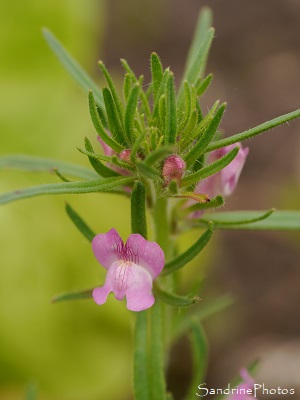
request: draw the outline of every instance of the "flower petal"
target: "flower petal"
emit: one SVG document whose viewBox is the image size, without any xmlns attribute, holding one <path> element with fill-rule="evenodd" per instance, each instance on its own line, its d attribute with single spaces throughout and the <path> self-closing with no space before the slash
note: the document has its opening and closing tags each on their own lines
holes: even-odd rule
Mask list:
<svg viewBox="0 0 300 400">
<path fill-rule="evenodd" d="M 122 259 L 123 252 L 124 248 L 124 244 L 121 238 L 116 230 L 113 227 L 110 231 L 105 234 L 99 234 L 95 236 L 92 242 L 92 248 L 95 256 L 98 261 L 103 267 L 107 269 L 116 261 Z"/>
<path fill-rule="evenodd" d="M 110 287 L 105 283 L 102 287 L 98 287 L 94 289 L 92 295 L 95 302 L 99 305 L 100 305 L 104 304 L 107 300 L 108 295 L 111 291 Z"/>
<path fill-rule="evenodd" d="M 125 248 L 126 259 L 146 269 L 151 275 L 153 279 L 161 272 L 164 266 L 164 253 L 160 246 L 156 242 L 152 242 L 148 241 L 138 234 L 131 234 L 126 243 Z"/>
<path fill-rule="evenodd" d="M 132 268 L 131 280 L 130 285 L 126 291 L 127 307 L 129 310 L 137 312 L 142 311 L 151 307 L 154 303 L 155 299 L 152 293 L 152 279 L 149 273 L 145 269 L 135 265 Z"/>
</svg>

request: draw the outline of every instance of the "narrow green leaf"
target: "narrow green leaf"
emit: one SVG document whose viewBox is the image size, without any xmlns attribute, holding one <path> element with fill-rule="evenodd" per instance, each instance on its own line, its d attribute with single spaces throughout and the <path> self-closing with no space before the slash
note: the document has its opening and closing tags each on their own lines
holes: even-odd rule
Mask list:
<svg viewBox="0 0 300 400">
<path fill-rule="evenodd" d="M 117 142 L 123 144 L 121 145 L 126 145 L 126 139 L 123 134 L 123 127 L 122 122 L 119 117 L 117 110 L 117 108 L 112 95 L 109 89 L 105 87 L 102 91 L 108 120 L 110 131 L 113 137 Z"/>
<path fill-rule="evenodd" d="M 170 73 L 169 68 L 167 68 L 164 72 L 162 77 L 160 85 L 158 91 L 156 99 L 154 106 L 153 115 L 156 118 L 160 117 L 159 116 L 159 112 L 160 100 L 163 95 L 164 95 L 166 88 L 167 81 Z"/>
<path fill-rule="evenodd" d="M 212 24 L 212 13 L 211 9 L 207 7 L 203 7 L 199 15 L 194 35 L 188 54 L 186 64 L 184 75 L 185 77 L 190 69 L 194 62 L 198 52 L 202 45 L 205 39 L 205 36 Z"/>
<path fill-rule="evenodd" d="M 135 84 L 132 88 L 126 105 L 125 116 L 125 130 L 127 137 L 128 140 L 131 144 L 133 141 L 133 135 L 134 119 L 137 107 L 140 89 L 139 84 Z"/>
<path fill-rule="evenodd" d="M 208 220 L 216 220 L 216 227 L 219 229 L 229 229 L 252 230 L 300 230 L 300 211 L 284 210 L 286 211 L 275 211 L 271 210 L 266 213 L 262 214 L 261 211 L 246 211 L 224 212 L 213 214 L 206 214 L 201 217 L 201 221 L 207 223 Z"/>
<path fill-rule="evenodd" d="M 205 210 L 210 208 L 214 208 L 221 207 L 223 204 L 224 206 L 224 200 L 222 196 L 216 196 L 215 198 L 210 200 L 209 202 L 203 203 L 196 203 L 189 207 L 183 208 L 180 213 L 184 216 L 195 212 Z"/>
<path fill-rule="evenodd" d="M 31 171 L 46 172 L 53 173 L 55 169 L 59 170 L 61 174 L 66 174 L 75 177 L 85 179 L 95 179 L 97 176 L 94 171 L 90 169 L 76 164 L 68 163 L 63 161 L 51 159 L 32 156 L 23 155 L 19 154 L 8 155 L 0 157 L 0 168 L 13 169 L 23 170 L 27 171 Z"/>
<path fill-rule="evenodd" d="M 92 297 L 92 295 L 93 289 L 88 289 L 88 290 L 72 292 L 60 294 L 52 298 L 51 302 L 54 303 L 65 301 L 79 300 L 86 299 L 91 299 Z"/>
<path fill-rule="evenodd" d="M 112 170 L 103 164 L 100 160 L 90 156 L 88 156 L 90 164 L 91 164 L 94 169 L 100 176 L 105 177 L 120 176 L 117 172 Z M 91 143 L 88 138 L 85 138 L 85 147 L 88 152 L 93 153 L 94 153 L 94 150 Z"/>
<path fill-rule="evenodd" d="M 147 314 L 146 310 L 141 312 L 137 313 L 134 333 L 134 354 L 133 377 L 134 400 L 150 400 L 149 393 L 148 368 L 147 369 L 148 359 L 147 336 Z"/>
<path fill-rule="evenodd" d="M 163 302 L 176 307 L 188 307 L 196 303 L 201 299 L 196 296 L 181 296 L 171 292 L 164 290 L 157 285 L 154 288 L 154 294 L 160 298 Z"/>
<path fill-rule="evenodd" d="M 102 94 L 96 83 L 94 82 L 86 72 L 72 56 L 71 56 L 57 39 L 48 29 L 44 28 L 43 30 L 43 34 L 48 44 L 65 68 L 80 85 L 86 92 L 92 89 L 95 95 L 95 100 L 103 113 L 104 111 L 104 104 Z"/>
<path fill-rule="evenodd" d="M 216 149 L 222 148 L 229 145 L 248 139 L 262 133 L 296 118 L 300 118 L 300 110 L 296 110 L 292 112 L 281 116 L 266 122 L 262 124 L 238 134 L 236 134 L 227 138 L 219 140 L 211 144 L 207 147 L 206 152 L 209 152 Z"/>
<path fill-rule="evenodd" d="M 53 171 L 56 175 L 60 179 L 64 182 L 70 182 L 69 178 L 68 180 L 63 174 L 62 175 L 58 169 L 54 168 Z"/>
<path fill-rule="evenodd" d="M 126 162 L 121 160 L 117 155 L 112 155 L 111 157 L 100 154 L 93 152 L 88 151 L 81 148 L 77 148 L 79 152 L 88 156 L 94 159 L 99 160 L 110 163 L 127 170 L 131 172 L 135 170 L 134 169 L 130 164 Z M 120 174 L 116 172 L 116 174 L 112 176 L 120 176 Z"/>
<path fill-rule="evenodd" d="M 236 147 L 233 149 L 224 156 L 213 163 L 207 166 L 196 172 L 189 175 L 181 180 L 181 185 L 182 187 L 187 186 L 189 186 L 196 183 L 201 180 L 218 172 L 222 169 L 226 167 L 236 156 L 238 153 L 239 149 L 240 148 Z"/>
<path fill-rule="evenodd" d="M 179 141 L 180 145 L 185 142 L 189 143 L 190 141 L 190 135 L 193 130 L 195 127 L 198 121 L 198 111 L 196 107 L 191 113 L 188 121 L 184 129 L 181 134 L 182 139 Z"/>
<path fill-rule="evenodd" d="M 154 103 L 155 103 L 163 75 L 163 68 L 160 59 L 157 54 L 155 52 L 151 53 L 151 57 L 150 62 L 152 79 L 154 98 Z"/>
<path fill-rule="evenodd" d="M 175 341 L 181 336 L 185 334 L 189 329 L 190 331 L 191 323 L 195 318 L 199 322 L 203 321 L 208 318 L 226 309 L 234 304 L 235 300 L 231 294 L 226 294 L 216 299 L 209 301 L 203 300 L 199 306 L 191 308 L 188 311 L 185 315 L 178 318 L 177 323 L 173 331 L 173 335 L 172 340 Z"/>
<path fill-rule="evenodd" d="M 132 163 L 135 163 L 137 158 L 137 155 L 139 148 L 145 137 L 145 132 L 142 132 L 137 138 L 134 143 L 132 147 L 131 153 L 130 155 L 130 159 Z"/>
<path fill-rule="evenodd" d="M 176 98 L 174 81 L 174 77 L 173 73 L 170 73 L 167 83 L 166 90 L 166 111 L 165 134 L 165 144 L 175 144 L 176 140 L 177 126 L 177 113 Z"/>
<path fill-rule="evenodd" d="M 123 89 L 123 93 L 125 101 L 126 102 L 127 102 L 130 92 L 132 84 L 132 82 L 131 75 L 128 73 L 127 72 L 124 76 Z"/>
<path fill-rule="evenodd" d="M 123 106 L 121 101 L 118 95 L 112 79 L 110 75 L 103 62 L 99 60 L 98 64 L 105 77 L 108 84 L 115 104 L 118 117 L 122 125 L 124 116 L 123 117 L 124 111 Z"/>
<path fill-rule="evenodd" d="M 146 96 L 140 84 L 138 79 L 128 64 L 126 60 L 122 59 L 121 58 L 121 62 L 126 71 L 130 74 L 134 82 L 134 83 L 139 84 L 140 90 L 141 102 L 142 100 L 143 107 L 148 118 L 149 117 L 151 116 L 151 112 L 147 97 Z"/>
<path fill-rule="evenodd" d="M 163 182 L 163 181 L 159 172 L 154 168 L 142 162 L 136 161 L 136 166 L 140 174 L 147 178 L 157 181 Z"/>
<path fill-rule="evenodd" d="M 166 264 L 162 272 L 162 275 L 166 275 L 174 272 L 186 265 L 189 262 L 196 257 L 207 244 L 211 238 L 213 230 L 213 224 L 211 224 L 208 230 L 205 231 L 202 235 L 191 247 L 174 259 Z"/>
<path fill-rule="evenodd" d="M 208 53 L 214 34 L 214 29 L 210 28 L 205 35 L 200 47 L 198 49 L 197 53 L 194 57 L 191 63 L 188 67 L 183 77 L 183 81 L 186 80 L 193 85 L 196 84 L 197 80 L 199 76 L 203 71 L 206 60 Z M 182 84 L 179 92 L 178 103 L 179 108 L 183 107 L 182 106 L 183 98 L 183 91 L 182 89 L 183 87 Z"/>
<path fill-rule="evenodd" d="M 142 182 L 136 181 L 132 192 L 131 201 L 131 227 L 132 233 L 137 233 L 141 235 L 145 238 L 147 238 L 147 232 L 146 209 L 146 191 L 145 187 Z"/>
<path fill-rule="evenodd" d="M 208 363 L 208 343 L 206 335 L 203 328 L 199 322 L 194 319 L 191 323 L 191 335 L 190 335 L 192 351 L 193 363 L 193 377 L 191 382 L 189 391 L 187 396 L 187 400 L 195 400 L 195 396 L 197 389 L 198 385 L 203 382 L 205 377 Z"/>
<path fill-rule="evenodd" d="M 163 95 L 160 97 L 159 104 L 159 115 L 160 125 L 161 131 L 165 133 L 166 119 L 166 99 L 165 95 Z"/>
<path fill-rule="evenodd" d="M 163 345 L 162 322 L 162 305 L 160 301 L 156 299 L 155 304 L 151 308 L 151 348 L 150 357 L 151 367 L 150 380 L 151 384 L 150 388 L 151 392 L 151 399 L 160 399 L 164 400 L 166 395 L 166 386 L 164 374 L 164 350 Z"/>
<path fill-rule="evenodd" d="M 203 95 L 207 90 L 210 85 L 214 75 L 210 74 L 203 80 L 199 79 L 199 83 L 196 84 L 196 90 L 197 94 L 199 97 Z"/>
<path fill-rule="evenodd" d="M 104 128 L 97 111 L 97 106 L 95 100 L 94 95 L 92 91 L 90 91 L 89 94 L 89 109 L 92 121 L 95 128 L 102 140 L 110 147 L 117 152 L 121 152 L 124 148 L 124 147 L 110 136 L 107 133 Z"/>
<path fill-rule="evenodd" d="M 77 228 L 90 243 L 93 239 L 96 235 L 89 227 L 86 223 L 71 206 L 67 203 L 65 207 L 67 213 L 69 217 Z"/>
<path fill-rule="evenodd" d="M 169 155 L 174 151 L 174 147 L 169 145 L 170 146 L 163 146 L 158 148 L 152 152 L 146 157 L 144 161 L 146 165 L 150 165 L 148 166 L 154 165 L 161 161 L 161 160 Z"/>
<path fill-rule="evenodd" d="M 223 103 L 218 110 L 215 115 L 213 119 L 205 132 L 198 141 L 195 146 L 193 146 L 192 150 L 186 155 L 185 159 L 187 166 L 187 168 L 191 167 L 196 161 L 200 155 L 204 152 L 207 147 L 212 140 L 218 128 L 220 123 L 226 107 L 226 103 Z"/>
<path fill-rule="evenodd" d="M 178 130 L 179 132 L 183 131 L 190 117 L 192 110 L 194 107 L 192 106 L 191 89 L 189 82 L 185 81 L 184 82 L 184 97 L 185 111 L 184 111 L 182 119 L 179 125 Z"/>
<path fill-rule="evenodd" d="M 125 185 L 132 182 L 136 177 L 123 177 L 115 177 L 103 179 L 98 179 L 89 181 L 73 182 L 62 183 L 41 185 L 17 190 L 0 195 L 0 204 L 3 204 L 22 199 L 42 195 L 74 194 L 90 193 L 97 192 L 107 192 L 114 188 L 118 186 Z"/>
</svg>

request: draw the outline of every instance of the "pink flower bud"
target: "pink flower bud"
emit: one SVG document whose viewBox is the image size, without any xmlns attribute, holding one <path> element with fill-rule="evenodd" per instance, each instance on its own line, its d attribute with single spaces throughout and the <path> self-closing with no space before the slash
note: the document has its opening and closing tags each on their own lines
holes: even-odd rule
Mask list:
<svg viewBox="0 0 300 400">
<path fill-rule="evenodd" d="M 119 154 L 119 158 L 123 161 L 130 163 L 131 161 L 130 159 L 131 151 L 130 149 L 126 149 L 122 151 Z"/>
<path fill-rule="evenodd" d="M 183 174 L 185 170 L 186 165 L 183 159 L 177 155 L 173 154 L 172 154 L 165 159 L 162 171 L 162 175 L 166 186 L 167 185 L 169 184 L 171 180 L 175 179 L 180 185 L 180 181 Z"/>
</svg>

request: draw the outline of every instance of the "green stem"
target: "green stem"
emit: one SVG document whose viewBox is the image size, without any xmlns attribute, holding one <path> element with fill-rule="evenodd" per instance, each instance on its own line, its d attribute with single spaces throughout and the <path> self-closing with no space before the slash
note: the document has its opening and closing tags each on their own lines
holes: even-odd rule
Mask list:
<svg viewBox="0 0 300 400">
<path fill-rule="evenodd" d="M 145 311 L 137 313 L 134 335 L 134 400 L 149 400 L 149 388 L 147 366 L 147 313 L 148 312 Z"/>
</svg>

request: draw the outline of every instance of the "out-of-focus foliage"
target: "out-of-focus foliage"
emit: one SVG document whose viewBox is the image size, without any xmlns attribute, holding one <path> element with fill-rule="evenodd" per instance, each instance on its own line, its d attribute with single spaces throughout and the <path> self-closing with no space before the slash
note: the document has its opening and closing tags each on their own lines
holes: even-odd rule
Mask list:
<svg viewBox="0 0 300 400">
<path fill-rule="evenodd" d="M 54 198 L 44 198 L 0 208 L 0 350 L 0 399 L 23 399 L 27 382 L 36 382 L 40 399 L 82 399 L 111 398 L 112 391 L 115 400 L 122 397 L 129 387 L 131 343 L 130 339 L 131 319 L 123 304 L 109 301 L 106 307 L 98 307 L 91 301 L 50 305 L 50 300 L 55 294 L 100 284 L 105 274 L 94 259 L 89 245 L 76 230 L 65 213 L 65 197 L 59 196 Z M 51 29 L 89 72 L 99 81 L 96 65 L 96 48 L 101 41 L 104 13 L 104 2 L 91 0 L 53 2 L 49 0 L 41 2 L 31 0 L 23 3 L 7 2 L 1 7 L 0 36 L 1 60 L 0 68 L 1 102 L 0 120 L 1 154 L 22 153 L 63 159 L 88 165 L 86 158 L 75 150 L 86 134 L 92 139 L 95 134 L 89 118 L 87 97 L 61 67 L 42 37 L 41 28 L 45 26 Z M 127 200 L 104 195 L 79 196 L 69 197 L 68 201 L 85 217 L 96 232 L 106 231 L 114 225 L 125 237 L 129 230 L 129 204 Z M 2 170 L 0 174 L 0 191 L 4 192 L 13 188 L 49 182 L 49 177 L 42 173 L 7 172 Z M 58 178 L 53 174 L 50 178 L 50 182 L 57 182 Z"/>
</svg>

